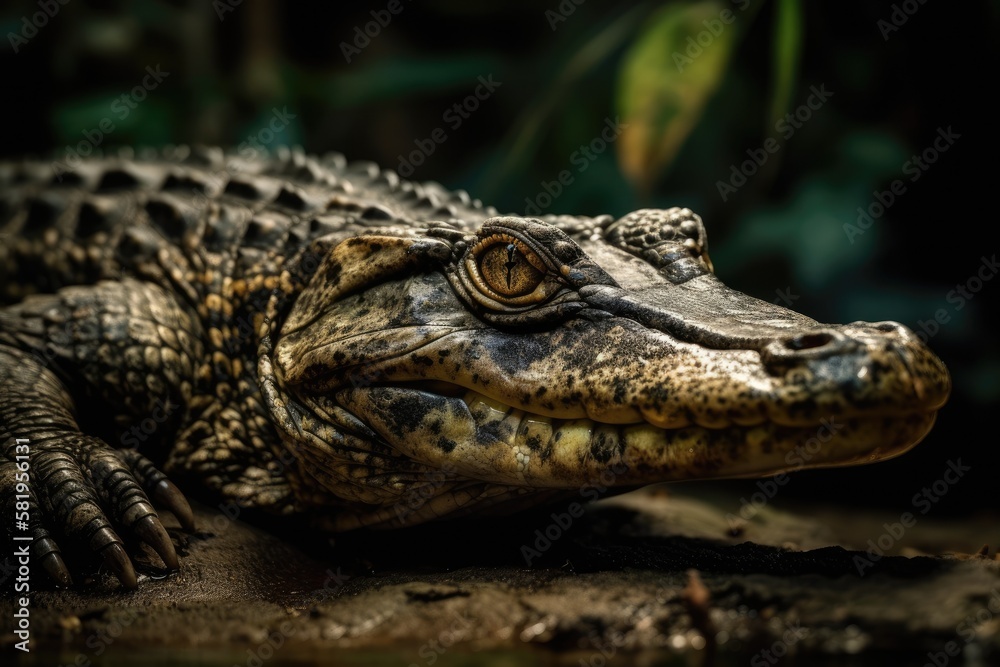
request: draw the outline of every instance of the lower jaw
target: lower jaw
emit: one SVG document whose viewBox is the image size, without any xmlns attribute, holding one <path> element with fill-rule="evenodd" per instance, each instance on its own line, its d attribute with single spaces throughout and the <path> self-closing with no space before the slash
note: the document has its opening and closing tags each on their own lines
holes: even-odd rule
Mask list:
<svg viewBox="0 0 1000 667">
<path fill-rule="evenodd" d="M 740 427 L 721 429 L 688 428 L 665 432 L 666 446 L 652 440 L 630 448 L 632 474 L 627 476 L 640 484 L 664 481 L 768 476 L 802 469 L 859 465 L 890 459 L 903 454 L 921 441 L 933 426 L 936 412 L 887 417 L 830 418 L 813 427 L 793 427 L 769 424 L 746 428 Z"/>
<path fill-rule="evenodd" d="M 665 430 L 649 424 L 607 425 L 584 419 L 563 421 L 541 417 L 486 400 L 439 395 L 408 388 L 387 386 L 346 390 L 338 394 L 338 402 L 367 423 L 403 455 L 437 469 L 447 465 L 461 478 L 530 488 L 569 489 L 596 482 L 604 486 L 632 486 L 668 481 L 766 476 L 799 469 L 865 464 L 898 456 L 919 442 L 934 424 L 934 411 L 900 416 L 831 417 L 811 426 L 784 426 L 771 423 L 713 429 L 696 426 Z M 411 413 L 407 429 L 400 430 L 398 416 L 416 401 L 422 406 L 418 423 Z"/>
</svg>

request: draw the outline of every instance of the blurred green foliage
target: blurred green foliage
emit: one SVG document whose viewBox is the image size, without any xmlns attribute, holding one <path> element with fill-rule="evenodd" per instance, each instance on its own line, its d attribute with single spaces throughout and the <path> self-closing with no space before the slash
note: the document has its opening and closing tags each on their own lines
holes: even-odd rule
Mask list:
<svg viewBox="0 0 1000 667">
<path fill-rule="evenodd" d="M 730 56 L 737 41 L 734 10 L 720 2 L 708 1 L 665 6 L 652 16 L 626 53 L 619 78 L 617 106 L 627 127 L 617 146 L 620 165 L 629 179 L 641 193 L 649 193 L 661 175 L 673 162 L 682 144 L 700 119 L 703 107 L 722 81 Z"/>
</svg>

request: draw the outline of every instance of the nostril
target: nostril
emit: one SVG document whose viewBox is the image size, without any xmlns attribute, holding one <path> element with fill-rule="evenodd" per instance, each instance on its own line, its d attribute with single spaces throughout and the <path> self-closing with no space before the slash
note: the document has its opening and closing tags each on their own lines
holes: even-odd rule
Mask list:
<svg viewBox="0 0 1000 667">
<path fill-rule="evenodd" d="M 808 331 L 770 340 L 760 351 L 762 361 L 771 373 L 781 373 L 804 363 L 838 356 L 852 351 L 857 348 L 858 342 L 834 329 Z"/>
<path fill-rule="evenodd" d="M 892 335 L 898 337 L 907 338 L 913 335 L 908 328 L 898 322 L 890 321 L 884 321 L 882 322 L 872 323 L 869 326 L 879 332 Z"/>
<path fill-rule="evenodd" d="M 787 349 L 796 351 L 819 348 L 827 345 L 834 341 L 834 336 L 826 332 L 811 333 L 803 334 L 785 340 L 784 344 Z"/>
</svg>

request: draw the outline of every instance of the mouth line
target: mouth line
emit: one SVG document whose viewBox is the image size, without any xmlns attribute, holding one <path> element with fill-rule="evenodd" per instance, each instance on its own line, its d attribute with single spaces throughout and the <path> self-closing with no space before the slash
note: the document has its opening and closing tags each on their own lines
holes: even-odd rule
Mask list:
<svg viewBox="0 0 1000 667">
<path fill-rule="evenodd" d="M 470 388 L 450 381 L 435 380 L 421 380 L 374 382 L 366 386 L 373 386 L 414 390 L 451 398 L 460 398 L 467 406 L 478 401 L 490 404 L 493 410 L 507 414 L 516 411 L 523 413 L 526 419 L 547 420 L 555 428 L 559 428 L 570 422 L 588 422 L 595 428 L 621 428 L 649 426 L 667 433 L 674 433 L 690 429 L 703 429 L 710 432 L 747 432 L 755 429 L 771 427 L 785 429 L 800 429 L 805 430 L 821 428 L 829 419 L 849 420 L 870 419 L 905 420 L 913 417 L 935 414 L 939 408 L 928 406 L 878 412 L 843 412 L 829 411 L 812 419 L 786 420 L 771 418 L 763 415 L 757 420 L 731 420 L 727 423 L 701 423 L 693 415 L 689 415 L 689 423 L 667 426 L 646 417 L 645 412 L 637 408 L 644 418 L 625 421 L 604 421 L 588 415 L 573 415 L 546 413 L 518 406 L 484 392 L 479 388 Z"/>
</svg>

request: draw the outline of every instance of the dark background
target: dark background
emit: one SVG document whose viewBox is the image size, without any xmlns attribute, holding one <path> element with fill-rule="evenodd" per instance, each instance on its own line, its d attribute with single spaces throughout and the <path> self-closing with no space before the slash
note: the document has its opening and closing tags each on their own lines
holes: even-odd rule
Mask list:
<svg viewBox="0 0 1000 667">
<path fill-rule="evenodd" d="M 973 468 L 933 509 L 937 517 L 998 508 L 994 477 L 998 454 L 994 413 L 1000 405 L 1000 372 L 996 309 L 1000 280 L 992 280 L 960 308 L 947 295 L 997 252 L 995 90 L 1000 2 L 900 2 L 915 13 L 884 37 L 893 4 L 759 0 L 738 3 L 622 3 L 587 0 L 552 27 L 560 2 L 399 0 L 402 10 L 348 63 L 342 48 L 389 2 L 349 3 L 110 1 L 71 0 L 34 32 L 25 27 L 45 4 L 10 2 L 0 11 L 5 157 L 29 154 L 62 157 L 109 117 L 115 130 L 100 136 L 101 146 L 201 143 L 237 146 L 256 135 L 270 147 L 296 143 L 317 154 L 333 150 L 393 167 L 438 126 L 448 135 L 412 176 L 463 189 L 504 211 L 519 212 L 565 169 L 575 178 L 544 212 L 619 215 L 643 206 L 690 206 L 707 221 L 717 274 L 728 284 L 767 301 L 794 296 L 793 308 L 824 322 L 896 319 L 917 330 L 942 308 L 947 319 L 929 341 L 953 372 L 954 394 L 927 440 L 904 457 L 874 466 L 798 473 L 781 491 L 783 501 L 802 499 L 912 510 L 911 497 L 942 476 L 950 458 Z M 802 125 L 746 184 L 724 202 L 716 185 L 775 133 L 772 107 L 794 110 L 821 84 L 834 95 Z M 651 141 L 621 140 L 579 172 L 571 155 L 600 134 L 605 122 L 650 99 L 661 99 L 650 122 Z M 729 7 L 738 17 L 695 58 L 697 76 L 672 87 L 680 73 L 671 54 L 688 46 L 683 32 L 657 32 L 670 17 L 685 16 L 689 28 Z M 852 244 L 843 228 L 898 178 L 907 190 Z M 904 164 L 948 127 L 961 136 L 916 182 L 904 170 Z M 491 76 L 502 85 L 455 129 L 441 115 L 474 91 L 480 77 Z M 149 66 L 170 73 L 123 119 L 114 101 L 141 83 Z M 272 138 L 260 134 L 278 108 L 296 116 Z M 682 139 L 678 151 L 654 151 L 665 127 Z M 729 482 L 746 495 L 756 490 L 755 481 Z M 690 133 L 679 130 L 681 111 L 691 119 Z M 639 163 L 647 166 L 638 173 L 621 165 Z M 779 87 L 783 71 L 793 88 Z"/>
</svg>

